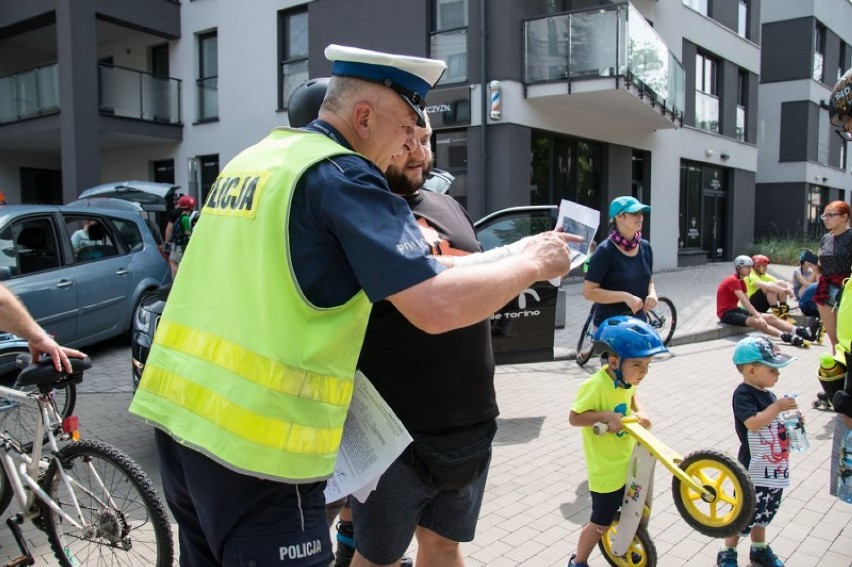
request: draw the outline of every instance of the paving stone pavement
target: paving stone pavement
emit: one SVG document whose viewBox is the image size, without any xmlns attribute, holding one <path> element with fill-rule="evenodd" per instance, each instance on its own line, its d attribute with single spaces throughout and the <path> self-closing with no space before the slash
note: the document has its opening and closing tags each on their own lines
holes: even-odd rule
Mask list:
<svg viewBox="0 0 852 567">
<path fill-rule="evenodd" d="M 463 547 L 468 566 L 534 566 L 565 565 L 591 509 L 579 431 L 567 424 L 567 414 L 578 385 L 592 372 L 592 363 L 583 370 L 566 357 L 562 360 L 536 364 L 499 366 L 495 379 L 501 415 L 483 508 L 475 540 Z M 659 294 L 671 297 L 679 309 L 678 336 L 687 344 L 672 347 L 672 354 L 657 360 L 638 391 L 653 418 L 655 435 L 684 455 L 699 449 L 723 450 L 735 457 L 737 447 L 729 401 L 739 377 L 729 359 L 738 336 L 705 340 L 720 331 L 715 322 L 715 286 L 729 271 L 726 266 L 708 266 L 655 275 Z M 815 372 L 823 345 L 804 350 L 782 345 L 783 350 L 799 358 L 783 371 L 776 393 L 800 392 L 812 447 L 805 453 L 792 455 L 792 485 L 786 492 L 778 515 L 767 531 L 770 544 L 790 567 L 852 567 L 852 507 L 828 495 L 829 459 L 833 414 L 812 409 L 809 404 L 818 387 Z M 83 436 L 107 440 L 135 458 L 159 487 L 160 479 L 151 430 L 126 413 L 131 397 L 129 351 L 126 340 L 115 340 L 86 349 L 96 364 L 79 387 L 78 408 Z M 687 565 L 712 566 L 720 542 L 694 532 L 679 516 L 671 498 L 671 476 L 659 465 L 655 477 L 656 496 L 649 531 L 657 546 L 660 567 Z M 589 306 L 581 298 L 580 283 L 565 283 L 567 329 L 556 331 L 557 343 L 571 344 L 568 334 L 581 325 Z M 55 564 L 44 534 L 30 527 L 24 532 L 40 566 Z M 0 525 L 0 561 L 19 555 L 9 530 Z M 739 546 L 742 566 L 748 553 L 747 541 Z M 606 561 L 595 551 L 591 565 L 603 565 Z M 792 267 L 778 267 L 778 276 L 792 274 Z"/>
</svg>

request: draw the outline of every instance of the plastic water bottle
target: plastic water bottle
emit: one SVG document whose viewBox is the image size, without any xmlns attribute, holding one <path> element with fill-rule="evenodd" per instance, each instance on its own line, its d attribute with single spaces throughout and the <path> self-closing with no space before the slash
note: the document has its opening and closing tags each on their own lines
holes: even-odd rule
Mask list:
<svg viewBox="0 0 852 567">
<path fill-rule="evenodd" d="M 846 435 L 840 451 L 840 460 L 839 475 L 837 491 L 838 498 L 847 503 L 852 504 L 852 429 Z"/>
<path fill-rule="evenodd" d="M 809 443 L 802 418 L 800 410 L 790 410 L 781 413 L 780 416 L 784 423 L 789 444 L 790 451 L 803 452 L 808 449 Z M 794 398 L 798 395 L 794 393 L 784 396 Z"/>
<path fill-rule="evenodd" d="M 830 380 L 839 376 L 845 374 L 845 370 L 834 358 L 830 353 L 822 353 L 820 357 L 820 367 L 818 373 L 821 380 Z"/>
</svg>

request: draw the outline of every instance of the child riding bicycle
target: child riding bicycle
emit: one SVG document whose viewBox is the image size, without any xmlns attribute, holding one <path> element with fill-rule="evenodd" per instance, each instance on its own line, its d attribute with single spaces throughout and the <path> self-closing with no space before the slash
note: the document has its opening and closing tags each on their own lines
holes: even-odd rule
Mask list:
<svg viewBox="0 0 852 567">
<path fill-rule="evenodd" d="M 582 428 L 583 443 L 592 500 L 591 520 L 581 531 L 576 553 L 571 556 L 568 567 L 587 567 L 587 560 L 594 547 L 610 527 L 622 502 L 628 465 L 636 441 L 630 436 L 620 434 L 622 417 L 634 413 L 644 427 L 650 427 L 650 422 L 635 394 L 634 386 L 638 386 L 647 374 L 652 356 L 668 351 L 657 333 L 647 324 L 633 317 L 618 316 L 603 320 L 595 335 L 595 344 L 602 353 L 605 362 L 601 369 L 581 384 L 571 408 L 568 421 L 571 425 Z M 593 430 L 594 423 L 605 422 L 611 435 L 597 436 Z"/>
</svg>

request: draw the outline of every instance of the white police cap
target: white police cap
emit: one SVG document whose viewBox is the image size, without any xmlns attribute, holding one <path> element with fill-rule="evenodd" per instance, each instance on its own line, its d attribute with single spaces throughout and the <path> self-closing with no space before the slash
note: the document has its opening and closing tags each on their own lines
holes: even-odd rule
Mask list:
<svg viewBox="0 0 852 567">
<path fill-rule="evenodd" d="M 417 115 L 417 126 L 425 127 L 424 119 L 425 99 L 428 92 L 438 81 L 446 70 L 446 64 L 439 60 L 392 54 L 333 44 L 324 49 L 326 58 L 333 62 L 331 75 L 356 78 L 382 84 L 398 93 L 410 105 Z"/>
</svg>

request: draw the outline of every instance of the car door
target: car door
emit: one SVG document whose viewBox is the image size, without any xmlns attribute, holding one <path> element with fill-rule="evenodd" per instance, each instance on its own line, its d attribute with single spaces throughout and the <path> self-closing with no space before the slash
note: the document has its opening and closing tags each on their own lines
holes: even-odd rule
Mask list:
<svg viewBox="0 0 852 567">
<path fill-rule="evenodd" d="M 536 282 L 491 317 L 493 353 L 498 364 L 535 362 L 553 360 L 554 330 L 558 288 L 547 282 Z M 490 214 L 475 223 L 477 238 L 486 250 L 512 243 L 522 238 L 554 229 L 558 212 L 555 206 L 529 206 L 506 209 Z"/>
<path fill-rule="evenodd" d="M 123 323 L 127 303 L 130 299 L 133 276 L 133 268 L 129 253 L 123 247 L 108 216 L 103 216 L 92 213 L 63 213 L 64 231 L 71 244 L 74 256 L 73 270 L 77 284 L 77 301 L 78 307 L 77 334 L 80 341 L 88 343 L 117 334 L 119 326 Z"/>
<path fill-rule="evenodd" d="M 61 344 L 73 344 L 76 339 L 77 297 L 77 287 L 73 266 L 68 265 L 60 234 L 57 229 L 55 214 L 50 213 L 33 215 L 15 219 L 0 229 L 0 255 L 3 277 L 9 277 L 3 283 L 20 298 L 37 322 Z"/>
</svg>

